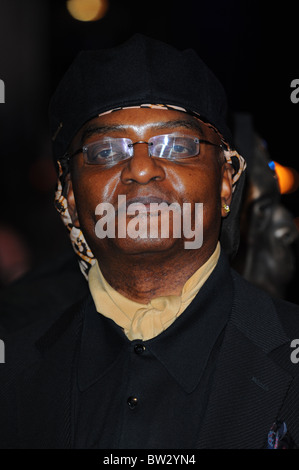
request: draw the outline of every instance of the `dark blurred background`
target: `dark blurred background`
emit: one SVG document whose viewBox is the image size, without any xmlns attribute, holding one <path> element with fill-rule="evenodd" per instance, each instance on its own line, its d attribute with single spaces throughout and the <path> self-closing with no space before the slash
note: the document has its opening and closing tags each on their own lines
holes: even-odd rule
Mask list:
<svg viewBox="0 0 299 470">
<path fill-rule="evenodd" d="M 298 143 L 299 105 L 291 102 L 291 81 L 299 77 L 297 42 L 297 16 L 291 3 L 232 0 L 203 1 L 199 0 L 153 0 L 145 2 L 140 0 L 106 0 L 106 14 L 97 21 L 80 21 L 73 18 L 67 9 L 65 0 L 1 0 L 0 13 L 0 78 L 5 84 L 5 104 L 0 104 L 1 202 L 0 229 L 0 258 L 4 260 L 0 268 L 1 286 L 11 282 L 9 271 L 13 253 L 20 260 L 24 270 L 43 263 L 57 254 L 71 249 L 65 230 L 53 206 L 53 193 L 56 177 L 51 157 L 51 149 L 47 117 L 49 99 L 62 75 L 80 50 L 104 48 L 119 44 L 138 31 L 182 49 L 192 47 L 216 74 L 226 89 L 231 113 L 248 113 L 252 118 L 254 129 L 267 142 L 269 154 L 273 160 L 299 170 Z M 283 202 L 295 219 L 299 215 L 298 191 L 282 196 Z"/>
</svg>

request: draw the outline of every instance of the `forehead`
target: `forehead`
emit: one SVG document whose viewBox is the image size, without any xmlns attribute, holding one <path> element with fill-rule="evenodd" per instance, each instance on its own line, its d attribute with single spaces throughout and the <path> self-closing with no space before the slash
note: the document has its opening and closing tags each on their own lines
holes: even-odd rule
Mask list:
<svg viewBox="0 0 299 470">
<path fill-rule="evenodd" d="M 153 131 L 166 130 L 168 133 L 171 129 L 180 128 L 190 130 L 197 135 L 208 137 L 210 132 L 215 133 L 207 126 L 203 122 L 187 113 L 180 111 L 160 109 L 142 108 L 130 108 L 111 112 L 94 118 L 87 122 L 80 130 L 77 136 L 83 140 L 96 130 L 102 131 L 103 133 L 120 131 L 127 132 L 132 131 L 138 134 Z"/>
</svg>

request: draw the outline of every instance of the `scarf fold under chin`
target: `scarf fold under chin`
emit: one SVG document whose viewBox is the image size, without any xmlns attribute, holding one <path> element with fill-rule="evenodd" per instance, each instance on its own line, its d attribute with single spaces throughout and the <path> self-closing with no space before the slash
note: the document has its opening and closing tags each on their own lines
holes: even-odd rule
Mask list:
<svg viewBox="0 0 299 470">
<path fill-rule="evenodd" d="M 143 304 L 130 300 L 112 288 L 107 282 L 102 274 L 97 261 L 90 270 L 88 279 L 90 291 L 94 301 L 97 311 L 106 317 L 111 319 L 122 328 L 129 340 L 140 339 L 144 341 L 148 340 L 158 335 L 169 327 L 187 307 L 191 302 L 210 275 L 215 267 L 218 261 L 220 253 L 220 244 L 219 241 L 214 252 L 204 265 L 199 268 L 186 282 L 179 296 L 173 295 L 160 297 L 153 299 L 147 304 Z"/>
</svg>

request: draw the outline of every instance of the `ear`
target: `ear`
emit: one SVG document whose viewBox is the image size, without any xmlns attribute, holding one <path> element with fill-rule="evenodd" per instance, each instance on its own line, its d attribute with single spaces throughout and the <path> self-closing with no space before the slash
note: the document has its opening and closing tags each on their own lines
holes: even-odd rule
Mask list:
<svg viewBox="0 0 299 470">
<path fill-rule="evenodd" d="M 232 181 L 233 169 L 232 165 L 226 162 L 222 165 L 222 174 L 221 191 L 220 195 L 221 199 L 221 213 L 222 217 L 226 217 L 229 213 L 224 209 L 223 205 L 230 206 L 230 205 L 232 198 Z"/>
<path fill-rule="evenodd" d="M 68 206 L 68 210 L 73 223 L 75 227 L 79 228 L 80 226 L 78 216 L 75 199 L 72 182 L 70 174 L 68 174 L 66 178 L 67 190 L 67 195 L 66 197 Z"/>
</svg>

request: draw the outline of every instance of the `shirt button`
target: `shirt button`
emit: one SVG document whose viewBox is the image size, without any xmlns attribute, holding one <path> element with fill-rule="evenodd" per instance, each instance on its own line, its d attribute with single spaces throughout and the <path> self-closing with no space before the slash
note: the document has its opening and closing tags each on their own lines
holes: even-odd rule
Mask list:
<svg viewBox="0 0 299 470">
<path fill-rule="evenodd" d="M 138 402 L 138 399 L 135 397 L 131 396 L 127 399 L 127 403 L 130 408 L 133 409 L 137 406 Z"/>
<path fill-rule="evenodd" d="M 139 343 L 135 345 L 134 348 L 135 353 L 139 355 L 143 353 L 145 350 L 145 346 Z"/>
</svg>

